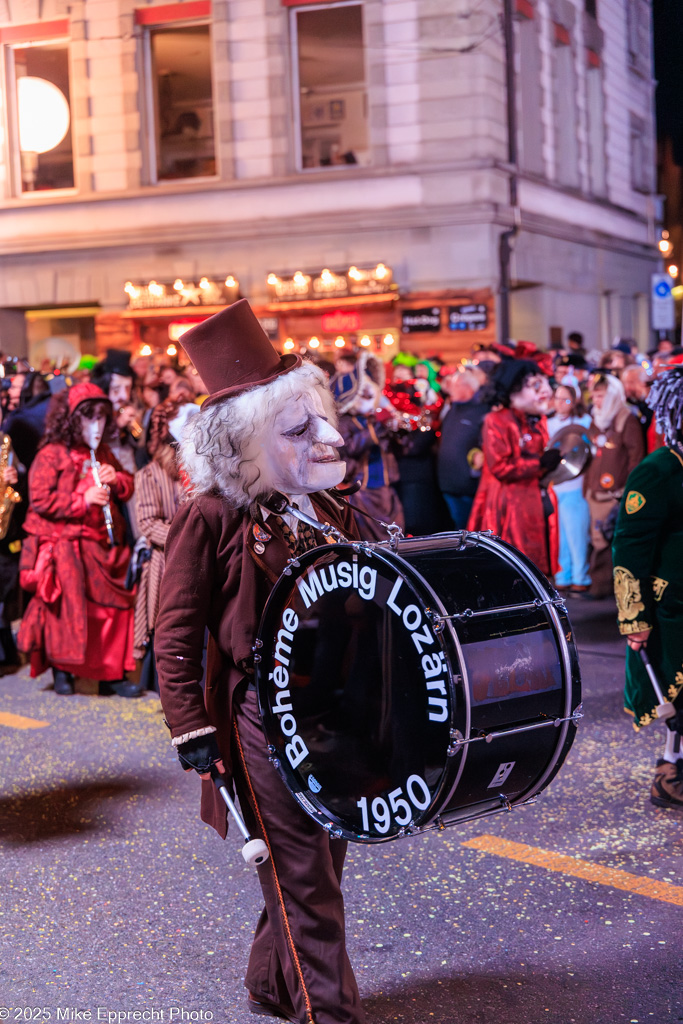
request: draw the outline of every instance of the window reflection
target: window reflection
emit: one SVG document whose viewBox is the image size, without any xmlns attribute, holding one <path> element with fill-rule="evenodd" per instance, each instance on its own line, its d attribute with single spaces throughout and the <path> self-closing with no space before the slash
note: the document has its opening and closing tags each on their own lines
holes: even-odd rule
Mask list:
<svg viewBox="0 0 683 1024">
<path fill-rule="evenodd" d="M 70 122 L 62 139 L 55 145 L 51 145 L 49 137 L 51 125 L 45 125 L 45 145 L 51 147 L 41 153 L 40 108 L 35 109 L 29 104 L 21 115 L 21 120 L 26 118 L 31 122 L 25 127 L 31 131 L 22 130 L 19 104 L 19 83 L 22 78 L 37 79 L 39 84 L 47 82 L 48 100 L 56 87 L 63 98 L 62 103 L 68 111 L 70 104 L 69 61 L 68 47 L 65 42 L 15 47 L 12 52 L 15 84 L 17 139 L 21 154 L 21 192 L 30 192 L 73 188 L 75 184 L 71 126 Z M 22 148 L 21 138 L 32 138 L 31 149 Z M 39 93 L 32 100 L 33 104 L 40 103 Z"/>
<path fill-rule="evenodd" d="M 216 173 L 211 65 L 211 46 L 210 29 L 208 25 L 191 26 L 154 29 L 150 31 L 157 165 L 156 170 L 158 180 L 212 176 Z"/>
<path fill-rule="evenodd" d="M 302 168 L 368 163 L 367 98 L 363 41 L 362 6 L 355 4 L 294 11 L 297 50 Z"/>
</svg>

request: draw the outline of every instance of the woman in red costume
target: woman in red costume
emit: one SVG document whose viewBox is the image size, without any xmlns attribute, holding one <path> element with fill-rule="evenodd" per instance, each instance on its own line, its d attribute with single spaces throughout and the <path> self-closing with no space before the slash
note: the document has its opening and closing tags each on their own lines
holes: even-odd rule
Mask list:
<svg viewBox="0 0 683 1024">
<path fill-rule="evenodd" d="M 55 396 L 48 414 L 45 437 L 29 473 L 30 504 L 24 527 L 27 534 L 20 565 L 22 587 L 34 591 L 19 633 L 18 647 L 30 655 L 33 677 L 52 667 L 56 693 L 73 694 L 75 676 L 100 680 L 100 692 L 134 696 L 135 685 L 123 681 L 124 671 L 133 669 L 133 593 L 124 587 L 130 553 L 125 543 L 124 522 L 118 505 L 129 500 L 133 492 L 133 477 L 123 470 L 103 440 L 113 433 L 112 405 L 99 387 L 85 382 Z M 91 452 L 96 453 L 96 465 L 92 465 Z"/>
<path fill-rule="evenodd" d="M 526 360 L 509 360 L 498 365 L 492 377 L 492 402 L 494 409 L 484 418 L 483 433 L 484 467 L 468 525 L 474 531 L 490 530 L 523 552 L 549 577 L 557 568 L 557 527 L 556 502 L 552 491 L 542 489 L 540 482 L 542 476 L 556 467 L 560 460 L 560 453 L 555 448 L 546 452 L 548 433 L 545 416 L 552 400 L 552 390 L 547 378 L 533 361 Z"/>
</svg>

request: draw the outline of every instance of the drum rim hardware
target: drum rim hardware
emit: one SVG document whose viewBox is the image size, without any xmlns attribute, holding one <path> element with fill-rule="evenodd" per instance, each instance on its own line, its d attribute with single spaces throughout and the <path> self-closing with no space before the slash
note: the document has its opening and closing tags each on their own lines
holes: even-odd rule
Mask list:
<svg viewBox="0 0 683 1024">
<path fill-rule="evenodd" d="M 427 621 L 440 649 L 446 652 L 445 670 L 452 697 L 439 761 L 441 776 L 428 784 L 432 794 L 428 807 L 416 801 L 411 820 L 394 822 L 392 835 L 383 833 L 363 810 L 363 824 L 342 814 L 301 777 L 291 770 L 282 751 L 264 722 L 270 760 L 301 808 L 334 838 L 341 836 L 356 842 L 374 844 L 440 827 L 439 822 L 445 827 L 532 803 L 553 777 L 565 759 L 576 728 L 583 714 L 579 688 L 580 679 L 574 641 L 565 603 L 541 573 L 525 556 L 489 532 L 452 531 L 429 538 L 407 538 L 398 543 L 345 540 L 340 544 L 310 550 L 290 560 L 281 577 L 282 594 L 287 600 L 292 591 L 293 581 L 311 568 L 326 565 L 325 551 L 335 563 L 363 555 L 363 561 L 383 563 L 397 579 L 401 578 Z M 468 665 L 459 625 L 470 618 L 539 610 L 554 640 L 564 691 L 563 699 L 548 709 L 549 714 L 531 719 L 520 714 L 486 733 L 472 721 L 472 695 L 468 677 Z M 514 568 L 526 585 L 526 601 L 483 609 L 469 608 L 453 613 L 444 605 L 444 593 L 429 570 L 434 551 L 442 547 L 451 551 L 480 546 Z M 490 799 L 458 804 L 458 790 L 464 775 L 481 756 L 488 764 L 488 755 L 468 753 L 471 743 L 500 741 L 493 749 L 501 761 L 513 761 L 515 756 L 505 750 L 505 737 L 553 726 L 556 731 L 552 740 L 542 740 L 549 753 L 543 767 L 507 795 L 498 787 Z M 272 621 L 267 621 L 268 604 L 252 649 L 257 672 L 259 710 L 262 716 L 271 714 L 266 680 L 271 654 L 269 637 L 286 603 L 279 599 L 273 604 Z M 457 589 L 447 603 L 452 609 L 463 595 Z M 400 608 L 408 607 L 393 589 L 389 601 L 398 602 Z M 419 555 L 429 555 L 431 559 L 421 563 Z M 494 776 L 493 785 L 503 786 Z"/>
</svg>

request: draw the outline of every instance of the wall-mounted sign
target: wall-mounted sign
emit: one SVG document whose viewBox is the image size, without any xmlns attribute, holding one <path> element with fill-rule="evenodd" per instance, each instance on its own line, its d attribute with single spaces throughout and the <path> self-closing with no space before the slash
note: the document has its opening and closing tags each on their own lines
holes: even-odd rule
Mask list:
<svg viewBox="0 0 683 1024">
<path fill-rule="evenodd" d="M 258 320 L 260 325 L 270 340 L 277 340 L 279 333 L 279 322 L 277 317 L 259 317 Z"/>
<path fill-rule="evenodd" d="M 271 272 L 267 278 L 268 293 L 271 301 L 309 301 L 313 299 L 325 299 L 377 294 L 383 294 L 396 289 L 391 269 L 380 263 L 369 270 L 353 266 L 344 271 L 333 271 L 326 268 L 317 273 L 305 273 L 298 271 L 292 275 L 280 275 Z"/>
<path fill-rule="evenodd" d="M 488 324 L 488 307 L 484 304 L 464 304 L 462 305 L 452 306 L 448 307 L 448 325 L 450 330 L 473 331 L 483 330 L 487 328 Z"/>
<path fill-rule="evenodd" d="M 426 308 L 410 309 L 402 311 L 402 333 L 407 334 L 426 332 L 438 332 L 441 328 L 441 307 L 424 307 Z"/>
<path fill-rule="evenodd" d="M 235 301 L 239 296 L 239 283 L 233 275 L 228 275 L 224 281 L 216 281 L 203 277 L 197 283 L 179 278 L 172 282 L 158 282 L 153 280 L 146 284 L 138 284 L 128 281 L 124 289 L 129 299 L 128 308 L 132 310 L 164 308 L 190 308 L 200 306 L 226 305 Z"/>
<path fill-rule="evenodd" d="M 335 333 L 348 332 L 353 332 L 359 330 L 361 325 L 361 318 L 358 312 L 338 310 L 330 313 L 323 314 L 321 318 L 322 331 Z"/>
</svg>

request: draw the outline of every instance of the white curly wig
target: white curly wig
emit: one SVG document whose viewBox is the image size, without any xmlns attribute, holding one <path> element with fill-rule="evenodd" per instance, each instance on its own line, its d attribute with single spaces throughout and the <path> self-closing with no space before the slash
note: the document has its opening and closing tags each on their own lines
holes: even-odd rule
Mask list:
<svg viewBox="0 0 683 1024">
<path fill-rule="evenodd" d="M 247 507 L 256 499 L 266 495 L 272 490 L 272 484 L 262 476 L 256 461 L 259 450 L 258 439 L 271 428 L 272 421 L 279 411 L 295 398 L 314 389 L 318 390 L 329 421 L 336 426 L 337 418 L 334 400 L 322 371 L 309 361 L 264 385 L 260 385 L 201 410 L 188 426 L 179 448 L 179 460 L 189 480 L 189 497 L 218 492 L 226 498 L 231 507 L 238 509 Z"/>
</svg>

